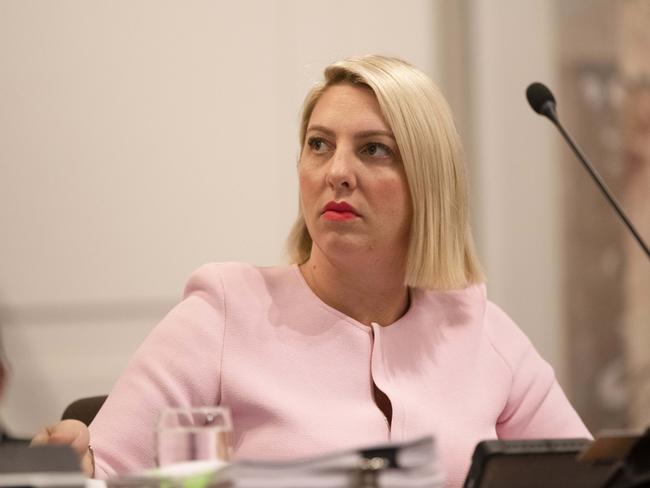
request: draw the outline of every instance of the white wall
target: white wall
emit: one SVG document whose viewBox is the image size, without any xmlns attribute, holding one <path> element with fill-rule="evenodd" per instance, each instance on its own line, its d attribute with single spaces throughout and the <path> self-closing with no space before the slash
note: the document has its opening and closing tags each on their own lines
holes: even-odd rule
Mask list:
<svg viewBox="0 0 650 488">
<path fill-rule="evenodd" d="M 350 55 L 378 52 L 403 56 L 452 91 L 454 82 L 442 64 L 440 32 L 450 32 L 449 3 L 428 0 L 303 1 L 166 1 L 140 0 L 116 2 L 5 0 L 0 1 L 0 323 L 13 377 L 3 403 L 2 417 L 15 434 L 29 435 L 41 424 L 55 420 L 71 399 L 106 392 L 131 354 L 150 329 L 177 300 L 187 275 L 204 261 L 239 260 L 262 264 L 281 263 L 284 237 L 296 212 L 297 188 L 295 173 L 297 118 L 302 97 L 327 63 Z M 554 80 L 553 1 L 463 0 L 461 11 L 470 30 L 460 36 L 468 42 L 465 74 L 469 80 L 463 113 L 474 191 L 476 237 L 489 277 L 489 295 L 513 316 L 563 378 L 562 305 L 559 214 L 556 205 L 556 136 L 548 123 L 531 113 L 523 94 L 530 80 Z"/>
<path fill-rule="evenodd" d="M 398 3 L 388 0 L 340 1 L 164 1 L 142 0 L 113 2 L 6 0 L 0 2 L 0 252 L 0 321 L 13 379 L 4 399 L 2 418 L 15 434 L 29 435 L 42 424 L 56 420 L 67 403 L 78 397 L 106 393 L 138 343 L 178 298 L 187 275 L 204 261 L 239 260 L 262 264 L 281 262 L 284 237 L 296 212 L 297 190 L 295 171 L 298 109 L 304 95 L 327 63 L 346 56 L 376 52 L 403 56 L 437 79 L 436 1 L 419 0 Z"/>
<path fill-rule="evenodd" d="M 476 193 L 474 197 L 478 244 L 483 262 L 487 269 L 489 296 L 509 313 L 527 334 L 544 357 L 553 365 L 560 380 L 564 381 L 564 329 L 562 309 L 562 232 L 561 209 L 559 205 L 558 158 L 559 137 L 550 123 L 533 113 L 525 98 L 525 89 L 532 81 L 542 81 L 552 87 L 557 73 L 555 50 L 555 16 L 554 3 L 547 0 L 530 0 L 523 2 L 516 0 L 469 0 L 470 54 L 468 72 L 470 77 L 472 138 L 469 143 Z"/>
</svg>

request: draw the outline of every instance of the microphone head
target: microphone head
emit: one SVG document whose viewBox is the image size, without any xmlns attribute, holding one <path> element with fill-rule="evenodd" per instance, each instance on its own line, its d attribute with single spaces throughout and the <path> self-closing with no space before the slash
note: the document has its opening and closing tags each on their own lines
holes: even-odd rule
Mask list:
<svg viewBox="0 0 650 488">
<path fill-rule="evenodd" d="M 549 101 L 552 108 L 555 109 L 556 102 L 552 93 L 543 83 L 535 82 L 528 86 L 526 93 L 527 100 L 534 111 L 541 115 L 548 116 L 548 111 Z"/>
</svg>

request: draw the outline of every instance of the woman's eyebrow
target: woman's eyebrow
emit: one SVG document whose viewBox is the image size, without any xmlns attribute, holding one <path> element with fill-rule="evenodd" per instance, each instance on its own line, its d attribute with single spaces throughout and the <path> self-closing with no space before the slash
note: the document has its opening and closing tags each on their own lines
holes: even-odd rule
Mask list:
<svg viewBox="0 0 650 488">
<path fill-rule="evenodd" d="M 372 130 L 362 131 L 354 134 L 354 138 L 361 139 L 376 136 L 383 136 L 388 137 L 395 141 L 395 138 L 392 132 L 385 130 Z M 327 134 L 329 136 L 334 136 L 336 132 L 327 127 L 320 125 L 316 124 L 308 126 L 308 127 L 306 132 L 317 131 Z"/>
<path fill-rule="evenodd" d="M 324 126 L 315 124 L 316 125 L 312 125 L 308 126 L 306 132 L 317 131 L 327 134 L 329 136 L 334 136 L 335 132 L 332 130 Z"/>
<path fill-rule="evenodd" d="M 395 141 L 395 138 L 392 132 L 384 130 L 370 130 L 368 131 L 363 131 L 355 134 L 355 138 L 359 139 L 364 138 L 376 136 L 384 136 L 389 138 Z"/>
</svg>

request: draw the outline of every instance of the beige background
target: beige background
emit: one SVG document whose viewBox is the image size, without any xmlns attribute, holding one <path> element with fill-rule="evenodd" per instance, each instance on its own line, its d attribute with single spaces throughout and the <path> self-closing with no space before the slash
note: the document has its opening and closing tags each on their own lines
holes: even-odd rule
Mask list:
<svg viewBox="0 0 650 488">
<path fill-rule="evenodd" d="M 557 192 L 556 137 L 549 124 L 533 115 L 524 100 L 525 85 L 536 79 L 554 82 L 553 2 L 500 0 L 498 9 L 491 0 L 445 1 L 240 1 L 46 1 L 0 0 L 0 265 L 0 323 L 13 378 L 3 402 L 2 419 L 14 434 L 29 435 L 41 424 L 55 420 L 67 403 L 78 397 L 106 393 L 139 342 L 178 298 L 188 273 L 205 261 L 239 260 L 262 264 L 282 263 L 284 237 L 296 212 L 297 192 L 295 173 L 297 116 L 303 95 L 328 62 L 351 55 L 377 52 L 405 57 L 439 82 L 452 101 L 470 157 L 475 227 L 481 255 L 488 272 L 490 296 L 513 316 L 565 381 L 565 364 Z"/>
</svg>

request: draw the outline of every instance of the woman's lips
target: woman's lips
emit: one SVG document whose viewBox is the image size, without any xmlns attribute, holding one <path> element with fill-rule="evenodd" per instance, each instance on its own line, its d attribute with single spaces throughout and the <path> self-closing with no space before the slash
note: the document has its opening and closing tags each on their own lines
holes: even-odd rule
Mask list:
<svg viewBox="0 0 650 488">
<path fill-rule="evenodd" d="M 355 213 L 347 211 L 340 212 L 340 211 L 327 210 L 322 214 L 324 219 L 332 221 L 345 221 L 354 219 L 359 216 Z"/>
<path fill-rule="evenodd" d="M 323 209 L 322 215 L 324 219 L 332 221 L 345 221 L 352 220 L 359 217 L 359 215 L 353 207 L 345 202 L 338 202 L 330 201 Z"/>
</svg>

